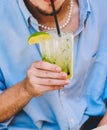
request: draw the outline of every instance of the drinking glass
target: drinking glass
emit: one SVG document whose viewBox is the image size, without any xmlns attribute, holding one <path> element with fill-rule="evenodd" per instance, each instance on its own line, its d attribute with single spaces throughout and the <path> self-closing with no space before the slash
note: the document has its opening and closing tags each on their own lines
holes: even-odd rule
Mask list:
<svg viewBox="0 0 107 130">
<path fill-rule="evenodd" d="M 48 40 L 43 40 L 41 44 L 38 45 L 40 45 L 40 49 L 42 56 L 42 60 L 50 63 L 59 65 L 62 69 L 62 71 L 67 73 L 68 80 L 69 78 L 70 80 L 73 76 L 73 62 L 74 60 L 73 55 L 74 51 L 73 47 L 74 41 L 73 33 L 71 32 L 61 32 L 61 36 L 58 36 L 58 35 L 56 31 L 48 31 L 48 32 L 51 36 L 52 37 Z"/>
</svg>

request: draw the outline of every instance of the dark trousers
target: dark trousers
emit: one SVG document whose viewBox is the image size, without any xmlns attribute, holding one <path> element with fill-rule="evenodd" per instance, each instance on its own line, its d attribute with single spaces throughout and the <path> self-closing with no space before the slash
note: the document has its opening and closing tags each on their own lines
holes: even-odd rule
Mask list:
<svg viewBox="0 0 107 130">
<path fill-rule="evenodd" d="M 95 128 L 96 128 L 100 121 L 101 121 L 102 117 L 97 116 L 93 116 L 91 117 L 84 123 L 80 129 L 81 130 L 91 130 Z"/>
</svg>

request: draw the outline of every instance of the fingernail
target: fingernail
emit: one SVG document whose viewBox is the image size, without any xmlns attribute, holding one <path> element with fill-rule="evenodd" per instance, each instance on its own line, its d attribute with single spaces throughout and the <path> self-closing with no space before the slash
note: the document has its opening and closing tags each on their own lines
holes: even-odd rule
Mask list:
<svg viewBox="0 0 107 130">
<path fill-rule="evenodd" d="M 60 72 L 61 70 L 61 68 L 60 67 L 56 67 L 56 70 Z"/>
<path fill-rule="evenodd" d="M 65 73 L 62 74 L 63 77 L 67 77 L 67 74 Z"/>
</svg>

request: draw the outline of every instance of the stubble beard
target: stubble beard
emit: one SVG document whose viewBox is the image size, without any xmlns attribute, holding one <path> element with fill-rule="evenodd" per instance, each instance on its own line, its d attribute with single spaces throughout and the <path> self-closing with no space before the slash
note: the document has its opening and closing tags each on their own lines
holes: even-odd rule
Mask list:
<svg viewBox="0 0 107 130">
<path fill-rule="evenodd" d="M 36 7 L 36 8 L 40 14 L 44 15 L 45 16 L 53 16 L 53 11 L 49 13 L 46 12 L 46 11 L 39 9 L 41 8 Z M 56 10 L 56 14 L 58 14 L 60 11 L 62 7 L 60 7 L 60 8 Z M 50 6 L 51 6 L 51 5 L 50 4 Z"/>
</svg>

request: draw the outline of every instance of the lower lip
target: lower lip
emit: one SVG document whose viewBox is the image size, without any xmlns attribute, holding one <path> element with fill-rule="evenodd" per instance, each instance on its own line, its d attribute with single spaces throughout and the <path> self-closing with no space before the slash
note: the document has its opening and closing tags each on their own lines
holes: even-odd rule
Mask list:
<svg viewBox="0 0 107 130">
<path fill-rule="evenodd" d="M 50 0 L 43 0 L 49 3 L 52 1 Z M 57 0 L 52 0 L 55 2 Z"/>
</svg>

